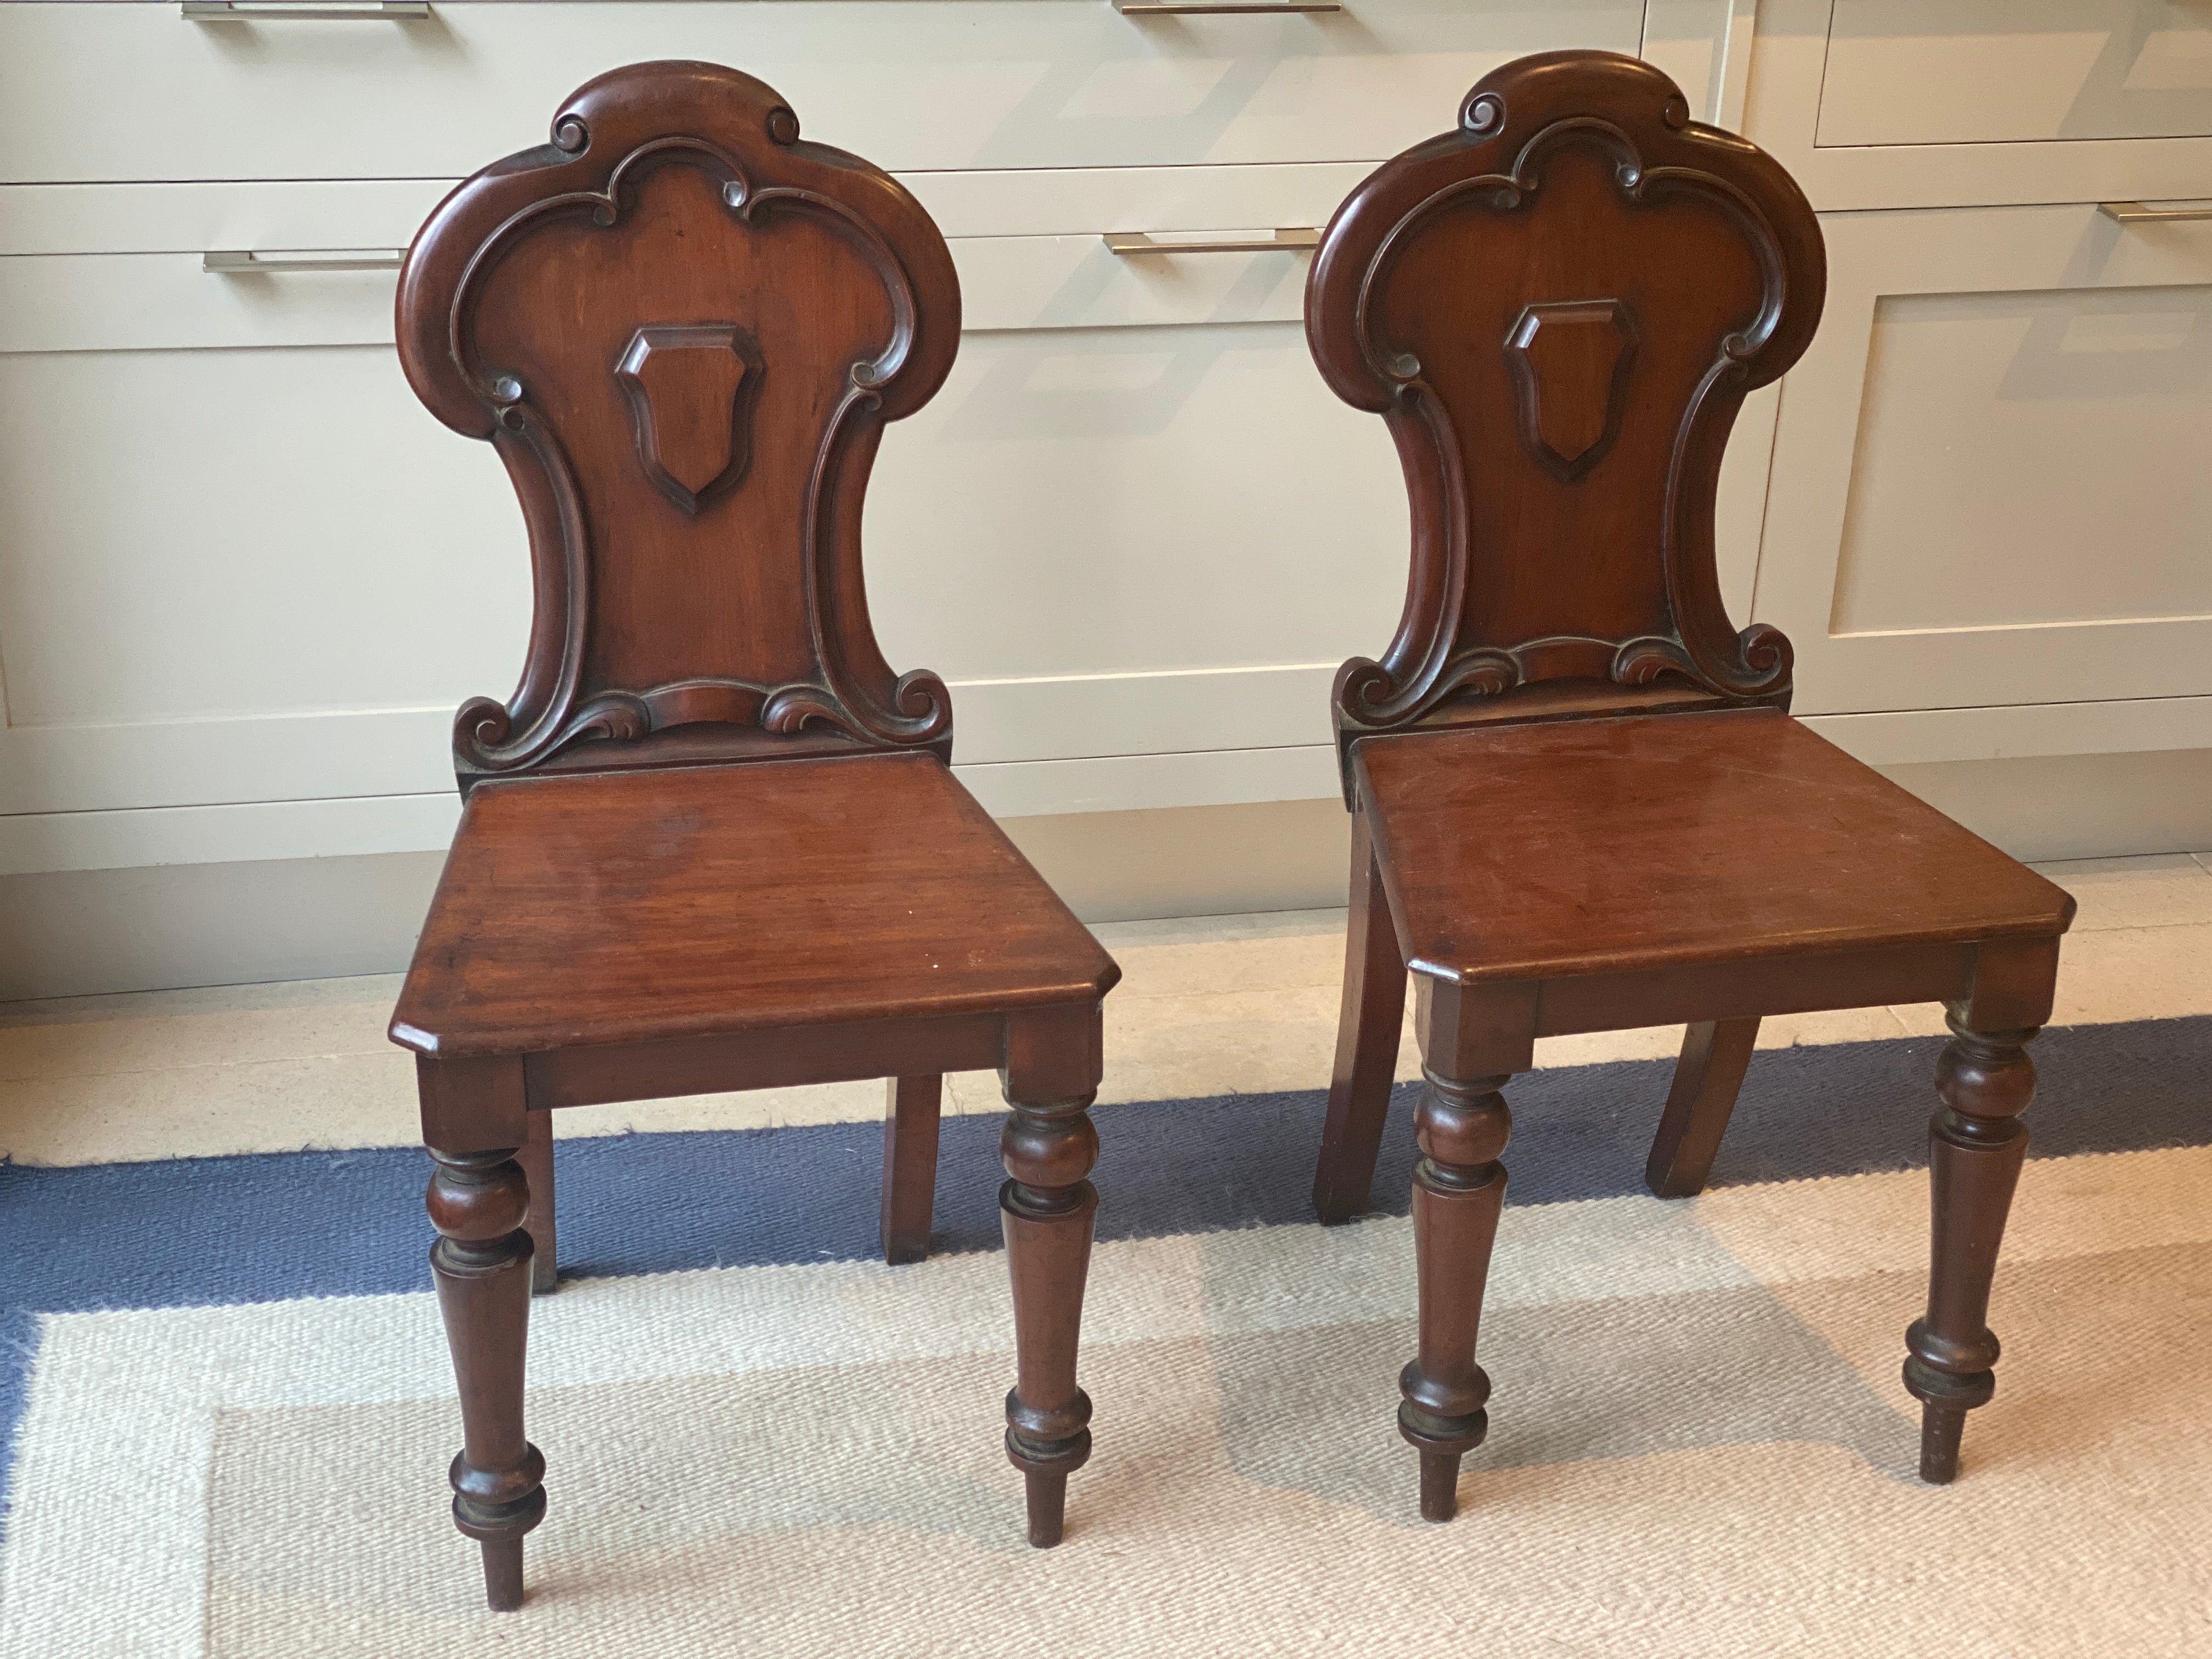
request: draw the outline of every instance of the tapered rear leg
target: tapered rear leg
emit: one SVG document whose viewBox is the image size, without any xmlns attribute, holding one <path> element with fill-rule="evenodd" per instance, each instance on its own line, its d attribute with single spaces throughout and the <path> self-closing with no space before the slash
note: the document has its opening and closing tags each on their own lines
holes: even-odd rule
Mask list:
<svg viewBox="0 0 2212 1659">
<path fill-rule="evenodd" d="M 919 1261 L 926 1258 L 933 1215 L 942 1095 L 942 1075 L 888 1079 L 880 1240 L 885 1261 L 896 1265 Z"/>
<path fill-rule="evenodd" d="M 528 1180 L 529 1212 L 525 1226 L 532 1241 L 532 1290 L 534 1295 L 550 1294 L 557 1288 L 557 1273 L 552 1117 L 550 1109 L 537 1109 L 526 1113 L 527 1138 L 514 1157 Z"/>
<path fill-rule="evenodd" d="M 1354 811 L 1346 951 L 1336 1056 L 1313 1195 L 1316 1213 L 1324 1224 L 1345 1223 L 1366 1210 L 1386 1119 L 1400 1042 L 1407 974 L 1364 811 Z"/>
<path fill-rule="evenodd" d="M 1727 1127 L 1753 1048 L 1760 1019 L 1750 1018 L 1690 1024 L 1687 1029 L 1670 1091 L 1647 1164 L 1645 1177 L 1650 1190 L 1661 1198 L 1686 1197 L 1701 1192 Z"/>
</svg>

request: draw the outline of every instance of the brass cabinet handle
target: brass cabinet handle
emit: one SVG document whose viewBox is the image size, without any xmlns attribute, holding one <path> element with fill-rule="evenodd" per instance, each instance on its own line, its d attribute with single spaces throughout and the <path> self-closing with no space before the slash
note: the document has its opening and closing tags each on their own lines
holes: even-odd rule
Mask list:
<svg viewBox="0 0 2212 1659">
<path fill-rule="evenodd" d="M 1234 0 L 1115 0 L 1115 9 L 1124 15 L 1272 14 L 1310 14 L 1341 13 L 1345 8 L 1340 0 L 1256 0 L 1252 3 L 1236 3 Z"/>
<path fill-rule="evenodd" d="M 1318 246 L 1322 234 L 1316 227 L 1277 228 L 1267 240 L 1246 237 L 1186 241 L 1160 240 L 1147 233 L 1107 233 L 1103 239 L 1107 248 L 1115 255 L 1236 252 L 1309 250 Z"/>
<path fill-rule="evenodd" d="M 2212 208 L 2179 209 L 2153 209 L 2139 202 L 2109 202 L 2100 204 L 2099 212 L 2123 225 L 2142 222 L 2170 222 L 2212 220 Z"/>
<path fill-rule="evenodd" d="M 311 20 L 381 20 L 399 21 L 428 19 L 432 14 L 428 0 L 180 0 L 179 15 L 185 21 L 203 22 Z"/>
<path fill-rule="evenodd" d="M 346 249 L 343 250 L 207 251 L 203 255 L 203 270 L 205 273 L 232 275 L 267 272 L 396 270 L 404 264 L 404 249 Z"/>
</svg>

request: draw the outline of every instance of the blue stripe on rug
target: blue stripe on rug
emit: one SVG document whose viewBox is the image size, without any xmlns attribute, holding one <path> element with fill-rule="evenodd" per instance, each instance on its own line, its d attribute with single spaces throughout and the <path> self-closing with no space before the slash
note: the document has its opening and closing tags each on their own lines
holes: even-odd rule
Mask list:
<svg viewBox="0 0 2212 1659">
<path fill-rule="evenodd" d="M 429 1230 L 420 1203 L 428 1166 L 416 1148 L 227 1157 L 68 1168 L 0 1165 L 0 1470 L 9 1466 L 40 1312 L 228 1304 L 428 1289 Z M 563 1278 L 860 1258 L 874 1255 L 883 1131 L 869 1122 L 749 1131 L 671 1133 L 562 1140 L 556 1152 Z M 1304 1222 L 1326 1096 L 1316 1091 L 1099 1107 L 1102 1240 Z M 1722 1186 L 1906 1169 L 1922 1165 L 1940 1038 L 1765 1050 L 1755 1055 L 1712 1181 Z M 2052 1029 L 2034 1047 L 2040 1073 L 2030 1155 L 2049 1157 L 2212 1143 L 2212 1017 Z M 1542 1204 L 1635 1194 L 1673 1062 L 1640 1060 L 1533 1072 L 1508 1086 L 1516 1121 L 1509 1162 L 1514 1204 Z M 998 1248 L 999 1115 L 945 1119 L 932 1249 L 945 1252 Z M 1396 1089 L 1375 1188 L 1378 1212 L 1405 1212 L 1414 1151 L 1410 1123 L 1418 1085 Z"/>
</svg>

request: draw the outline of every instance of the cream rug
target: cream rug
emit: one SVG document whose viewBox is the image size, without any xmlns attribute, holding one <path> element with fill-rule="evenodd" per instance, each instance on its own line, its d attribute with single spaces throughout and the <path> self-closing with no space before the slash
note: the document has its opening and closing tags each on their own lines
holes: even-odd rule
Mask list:
<svg viewBox="0 0 2212 1659">
<path fill-rule="evenodd" d="M 1960 1482 L 1935 1490 L 1912 1478 L 1917 1419 L 1897 1375 L 1925 1272 L 1925 1176 L 1910 1171 L 1725 1188 L 1682 1206 L 1628 1195 L 1507 1209 L 1482 1345 L 1496 1386 L 1490 1442 L 1468 1460 L 1455 1523 L 1418 1520 L 1413 1455 L 1393 1431 L 1395 1372 L 1413 1350 L 1409 1224 L 1275 1226 L 1102 1243 L 1094 1263 L 1082 1372 L 1097 1404 L 1095 1460 L 1072 1483 L 1067 1542 L 1048 1553 L 1022 1545 L 1020 1485 L 997 1443 L 1012 1349 L 1002 1258 L 959 1255 L 898 1270 L 850 1261 L 580 1280 L 533 1309 L 531 1432 L 549 1458 L 550 1516 L 529 1542 L 530 1601 L 505 1616 L 483 1611 L 472 1547 L 450 1528 L 443 1475 L 459 1428 L 434 1305 L 425 1293 L 45 1316 L 17 1449 L 0 1651 L 27 1659 L 223 1659 L 778 1656 L 2212 1656 L 2212 1148 L 2189 1147 L 2031 1160 L 1991 1317 L 2006 1346 L 1996 1401 L 1970 1420 Z"/>
</svg>

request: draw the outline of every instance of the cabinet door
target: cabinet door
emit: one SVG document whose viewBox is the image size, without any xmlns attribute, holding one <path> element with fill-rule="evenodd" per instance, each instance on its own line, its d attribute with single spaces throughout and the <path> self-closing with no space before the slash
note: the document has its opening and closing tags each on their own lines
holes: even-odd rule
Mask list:
<svg viewBox="0 0 2212 1659">
<path fill-rule="evenodd" d="M 1744 131 L 1781 158 L 1822 210 L 2068 201 L 2192 199 L 2212 195 L 2212 13 L 2193 0 L 1761 0 Z"/>
<path fill-rule="evenodd" d="M 51 812 L 449 790 L 445 734 L 459 699 L 513 686 L 527 627 L 527 554 L 520 520 L 495 460 L 432 420 L 405 385 L 392 343 L 390 273 L 327 272 L 234 280 L 203 274 L 198 256 L 152 254 L 0 259 L 0 660 L 6 662 L 6 730 L 0 737 L 0 812 Z"/>
<path fill-rule="evenodd" d="M 1380 160 L 1449 125 L 1458 99 L 1486 71 L 1526 52 L 1571 46 L 1638 51 L 1643 0 L 1350 0 L 1339 14 L 1127 16 L 1105 0 L 730 0 L 456 3 L 441 0 L 421 21 L 289 19 L 195 23 L 161 4 L 0 4 L 0 167 L 9 182 L 454 177 L 543 139 L 558 100 L 612 65 L 656 58 L 698 58 L 744 68 L 788 97 L 808 133 L 895 171 Z"/>
<path fill-rule="evenodd" d="M 1831 278 L 1826 313 L 1816 342 L 1784 384 L 1755 609 L 1796 644 L 1799 712 L 1812 714 L 2168 697 L 2212 693 L 2212 224 L 2124 228 L 2087 207 L 1834 216 L 1826 220 Z"/>
<path fill-rule="evenodd" d="M 1818 116 L 1817 143 L 1825 147 L 2212 137 L 2212 14 L 2186 0 L 1836 0 L 1831 17 L 1827 61 Z"/>
</svg>

